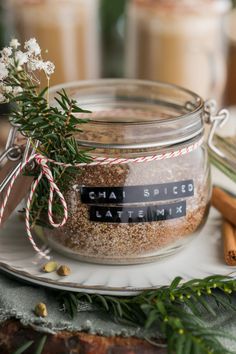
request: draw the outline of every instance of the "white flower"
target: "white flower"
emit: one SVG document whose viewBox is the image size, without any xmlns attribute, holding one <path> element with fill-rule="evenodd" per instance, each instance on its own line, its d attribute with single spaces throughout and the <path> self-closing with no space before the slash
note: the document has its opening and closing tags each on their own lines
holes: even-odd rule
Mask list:
<svg viewBox="0 0 236 354">
<path fill-rule="evenodd" d="M 21 66 L 26 63 L 28 62 L 28 57 L 27 53 L 25 53 L 19 50 L 19 51 L 16 52 L 15 57 L 16 60 L 19 66 Z"/>
<path fill-rule="evenodd" d="M 6 57 L 7 58 L 11 56 L 12 54 L 12 48 L 10 47 L 5 47 L 1 52 L 2 56 Z"/>
<path fill-rule="evenodd" d="M 48 61 L 44 62 L 43 60 L 33 59 L 29 59 L 27 66 L 28 66 L 29 71 L 43 70 L 47 76 L 49 76 L 54 73 L 55 66 L 52 62 Z"/>
<path fill-rule="evenodd" d="M 3 48 L 3 49 L 0 53 L 1 54 L 0 61 L 1 63 L 5 63 L 3 64 L 7 66 L 5 67 L 9 67 L 9 66 L 12 60 L 11 56 L 12 54 L 12 48 L 10 47 L 5 47 L 7 48 Z"/>
<path fill-rule="evenodd" d="M 22 87 L 18 86 L 17 86 L 13 88 L 13 95 L 16 96 L 21 93 L 23 92 L 23 91 Z"/>
<path fill-rule="evenodd" d="M 12 86 L 6 85 L 2 82 L 1 84 L 0 82 L 0 92 L 2 95 L 9 94 L 13 92 L 13 90 Z"/>
<path fill-rule="evenodd" d="M 0 62 L 0 80 L 1 80 L 5 79 L 8 75 L 8 71 L 6 65 L 4 63 Z"/>
<path fill-rule="evenodd" d="M 29 54 L 33 55 L 32 54 L 37 56 L 41 54 L 41 50 L 40 47 L 37 42 L 35 38 L 31 38 L 31 39 L 25 42 L 24 48 L 27 50 L 28 50 Z"/>
<path fill-rule="evenodd" d="M 29 59 L 28 65 L 28 69 L 31 71 L 39 70 L 43 70 L 44 68 L 44 62 L 42 60 L 32 59 L 30 61 Z"/>
<path fill-rule="evenodd" d="M 44 67 L 43 69 L 46 74 L 47 75 L 49 76 L 54 73 L 55 67 L 55 66 L 52 62 L 48 61 L 44 62 Z"/>
<path fill-rule="evenodd" d="M 13 58 L 11 57 L 1 57 L 0 62 L 4 63 L 4 64 L 8 70 L 11 66 L 15 66 L 15 63 Z"/>
<path fill-rule="evenodd" d="M 10 47 L 14 48 L 12 49 L 17 49 L 20 45 L 19 41 L 16 39 L 12 39 L 10 42 Z"/>
<path fill-rule="evenodd" d="M 11 93 L 12 93 L 13 89 L 11 86 L 2 86 L 3 91 L 8 94 Z"/>
</svg>

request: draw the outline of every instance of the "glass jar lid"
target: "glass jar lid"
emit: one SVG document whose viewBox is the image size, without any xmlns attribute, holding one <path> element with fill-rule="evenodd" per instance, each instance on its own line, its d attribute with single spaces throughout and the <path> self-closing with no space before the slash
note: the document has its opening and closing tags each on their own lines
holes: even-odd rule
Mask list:
<svg viewBox="0 0 236 354">
<path fill-rule="evenodd" d="M 81 126 L 82 132 L 78 133 L 76 137 L 79 145 L 95 148 L 105 148 L 130 149 L 160 147 L 169 147 L 173 145 L 183 143 L 203 135 L 204 127 L 203 121 L 204 107 L 204 103 L 201 97 L 194 93 L 181 87 L 169 84 L 139 80 L 121 79 L 104 79 L 95 81 L 82 81 L 55 86 L 49 91 L 52 97 L 64 87 L 70 97 L 76 99 L 81 108 L 91 111 L 93 113 L 82 114 L 78 114 L 79 118 L 90 120 Z M 56 101 L 51 102 L 56 105 Z"/>
</svg>

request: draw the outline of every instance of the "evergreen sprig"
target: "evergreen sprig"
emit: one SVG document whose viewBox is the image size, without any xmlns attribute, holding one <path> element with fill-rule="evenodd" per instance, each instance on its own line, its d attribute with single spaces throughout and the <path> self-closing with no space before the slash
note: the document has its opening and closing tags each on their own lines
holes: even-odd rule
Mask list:
<svg viewBox="0 0 236 354">
<path fill-rule="evenodd" d="M 89 111 L 79 108 L 76 100 L 70 99 L 65 91 L 58 92 L 55 98 L 57 106 L 51 106 L 49 96 L 49 85 L 50 77 L 53 73 L 55 68 L 54 64 L 49 61 L 44 61 L 41 54 L 41 49 L 35 38 L 33 38 L 23 44 L 24 51 L 20 50 L 21 45 L 16 38 L 10 42 L 9 47 L 4 48 L 0 53 L 0 103 L 10 102 L 11 107 L 10 122 L 19 127 L 19 131 L 27 138 L 31 146 L 31 150 L 37 147 L 37 152 L 47 157 L 52 160 L 72 165 L 72 167 L 67 168 L 53 164 L 49 164 L 54 180 L 63 194 L 70 187 L 70 183 L 78 169 L 74 165 L 82 162 L 86 162 L 90 161 L 88 152 L 79 147 L 75 138 L 75 134 L 81 132 L 80 126 L 88 121 L 78 118 L 78 113 L 88 113 Z M 34 195 L 30 217 L 33 224 L 47 224 L 47 220 L 44 216 L 47 212 L 47 208 L 49 192 L 49 185 L 47 180 L 43 177 Z M 56 197 L 53 204 L 53 212 L 59 217 L 62 213 L 62 207 L 59 202 L 58 197 Z M 42 74 L 46 76 L 48 85 L 44 90 L 40 90 Z M 37 168 L 29 173 L 37 179 L 39 172 Z"/>
<path fill-rule="evenodd" d="M 55 98 L 58 106 L 50 106 L 48 100 L 48 87 L 38 93 L 38 86 L 34 86 L 30 76 L 23 70 L 19 71 L 13 68 L 11 77 L 7 79 L 13 86 L 15 79 L 18 86 L 22 88 L 21 93 L 15 96 L 8 95 L 12 108 L 9 120 L 15 125 L 19 125 L 19 130 L 26 138 L 30 139 L 32 149 L 38 142 L 37 152 L 55 161 L 73 165 L 83 162 L 91 161 L 86 150 L 80 149 L 74 137 L 76 133 L 81 132 L 81 125 L 86 123 L 88 120 L 78 118 L 77 113 L 88 113 L 89 111 L 79 108 L 76 100 L 70 99 L 65 91 L 58 92 Z M 34 195 L 31 212 L 31 222 L 34 224 L 47 225 L 44 216 L 47 210 L 49 191 L 49 185 L 47 180 L 43 177 Z M 51 163 L 49 166 L 55 181 L 63 194 L 68 189 L 71 181 L 76 173 L 78 173 L 78 168 L 74 167 L 65 168 Z M 53 211 L 55 215 L 60 216 L 63 210 L 58 198 L 56 197 L 53 204 Z M 39 172 L 37 168 L 32 171 L 27 173 L 37 178 Z"/>
<path fill-rule="evenodd" d="M 81 301 L 92 304 L 98 309 L 113 315 L 114 319 L 123 322 L 136 326 L 144 326 L 148 328 L 155 326 L 162 336 L 166 343 L 168 353 L 185 354 L 199 353 L 200 354 L 226 354 L 231 352 L 223 347 L 219 340 L 222 337 L 236 341 L 236 338 L 222 331 L 208 328 L 204 325 L 203 317 L 206 313 L 214 317 L 218 315 L 213 305 L 236 312 L 236 308 L 231 302 L 230 294 L 236 290 L 236 281 L 230 277 L 214 275 L 203 279 L 196 279 L 183 283 L 180 277 L 175 278 L 169 286 L 160 287 L 159 289 L 146 291 L 134 297 L 125 297 L 105 296 L 94 294 L 93 295 L 78 293 L 63 292 L 59 294 L 59 301 L 64 307 L 67 313 L 73 318 L 76 314 Z M 212 303 L 207 301 L 212 298 Z"/>
<path fill-rule="evenodd" d="M 47 335 L 44 335 L 39 341 L 36 345 L 34 352 L 30 351 L 34 354 L 42 354 L 43 350 L 45 346 L 45 344 L 47 340 Z M 35 343 L 33 340 L 31 340 L 26 342 L 17 349 L 13 354 L 21 354 L 25 352 L 30 348 L 32 348 L 32 347 Z"/>
<path fill-rule="evenodd" d="M 79 108 L 76 101 L 69 98 L 65 91 L 59 92 L 57 100 L 58 107 L 49 106 L 45 97 L 46 89 L 37 95 L 31 89 L 29 92 L 25 92 L 19 97 L 17 97 L 17 109 L 13 110 L 10 119 L 15 124 L 20 124 L 19 130 L 26 136 L 32 139 L 32 147 L 39 141 L 39 146 L 36 151 L 53 160 L 69 164 L 76 164 L 80 162 L 86 162 L 91 161 L 86 151 L 79 148 L 74 135 L 82 130 L 78 127 L 82 124 L 88 121 L 77 118 L 76 113 L 89 112 Z M 41 225 L 45 225 L 45 221 L 43 216 L 47 211 L 49 188 L 48 180 L 43 179 L 36 190 L 31 210 L 31 222 Z M 78 171 L 77 167 L 71 167 L 67 168 L 53 164 L 49 164 L 55 181 L 58 185 L 61 191 L 64 192 L 69 188 L 70 182 Z M 59 216 L 62 214 L 62 206 L 56 197 L 53 204 L 53 212 Z M 37 177 L 38 171 L 37 169 L 30 173 Z M 21 105 L 21 110 L 18 109 Z"/>
</svg>

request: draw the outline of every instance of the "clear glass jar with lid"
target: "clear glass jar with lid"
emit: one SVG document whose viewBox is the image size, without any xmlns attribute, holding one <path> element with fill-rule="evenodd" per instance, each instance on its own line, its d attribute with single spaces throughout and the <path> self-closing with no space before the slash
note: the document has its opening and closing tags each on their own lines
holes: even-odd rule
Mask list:
<svg viewBox="0 0 236 354">
<path fill-rule="evenodd" d="M 231 0 L 128 0 L 127 10 L 126 75 L 131 78 L 165 81 L 183 86 L 199 94 L 205 99 L 213 98 L 221 102 L 226 80 L 226 60 L 227 50 L 223 27 L 223 22 L 226 14 L 230 8 Z"/>
<path fill-rule="evenodd" d="M 89 119 L 88 123 L 82 124 L 82 132 L 77 135 L 78 144 L 85 148 L 92 148 L 90 153 L 95 161 L 80 167 L 65 196 L 68 205 L 69 219 L 61 229 L 42 229 L 51 247 L 71 257 L 91 262 L 113 264 L 132 264 L 149 262 L 171 254 L 186 245 L 199 231 L 206 221 L 211 193 L 210 173 L 207 150 L 204 141 L 204 102 L 198 95 L 177 86 L 146 81 L 118 79 L 68 84 L 64 87 L 69 95 L 77 100 L 82 108 L 93 112 L 81 116 Z M 58 86 L 52 89 L 54 94 L 62 87 Z"/>
</svg>

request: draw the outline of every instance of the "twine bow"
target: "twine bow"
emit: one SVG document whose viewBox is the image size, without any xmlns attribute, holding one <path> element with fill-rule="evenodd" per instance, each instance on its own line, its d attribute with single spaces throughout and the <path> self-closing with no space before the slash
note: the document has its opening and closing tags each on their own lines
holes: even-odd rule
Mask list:
<svg viewBox="0 0 236 354">
<path fill-rule="evenodd" d="M 55 182 L 51 171 L 47 164 L 49 160 L 45 157 L 39 154 L 35 154 L 31 156 L 23 162 L 22 162 L 18 169 L 14 175 L 8 187 L 7 191 L 0 209 L 0 225 L 1 225 L 4 212 L 7 203 L 12 189 L 15 182 L 17 178 L 22 172 L 25 167 L 33 160 L 41 167 L 41 171 L 39 175 L 36 180 L 32 183 L 29 196 L 27 200 L 26 207 L 26 215 L 25 219 L 26 229 L 27 235 L 35 251 L 43 258 L 50 259 L 50 257 L 37 246 L 34 240 L 31 232 L 30 217 L 30 211 L 33 197 L 36 189 L 44 175 L 46 177 L 49 183 L 50 189 L 48 203 L 48 218 L 50 223 L 54 228 L 58 228 L 62 226 L 66 223 L 68 216 L 68 211 L 67 204 L 63 195 Z M 56 193 L 60 200 L 63 207 L 64 216 L 61 222 L 56 224 L 54 220 L 53 221 L 52 205 L 54 197 L 54 193 Z"/>
</svg>

